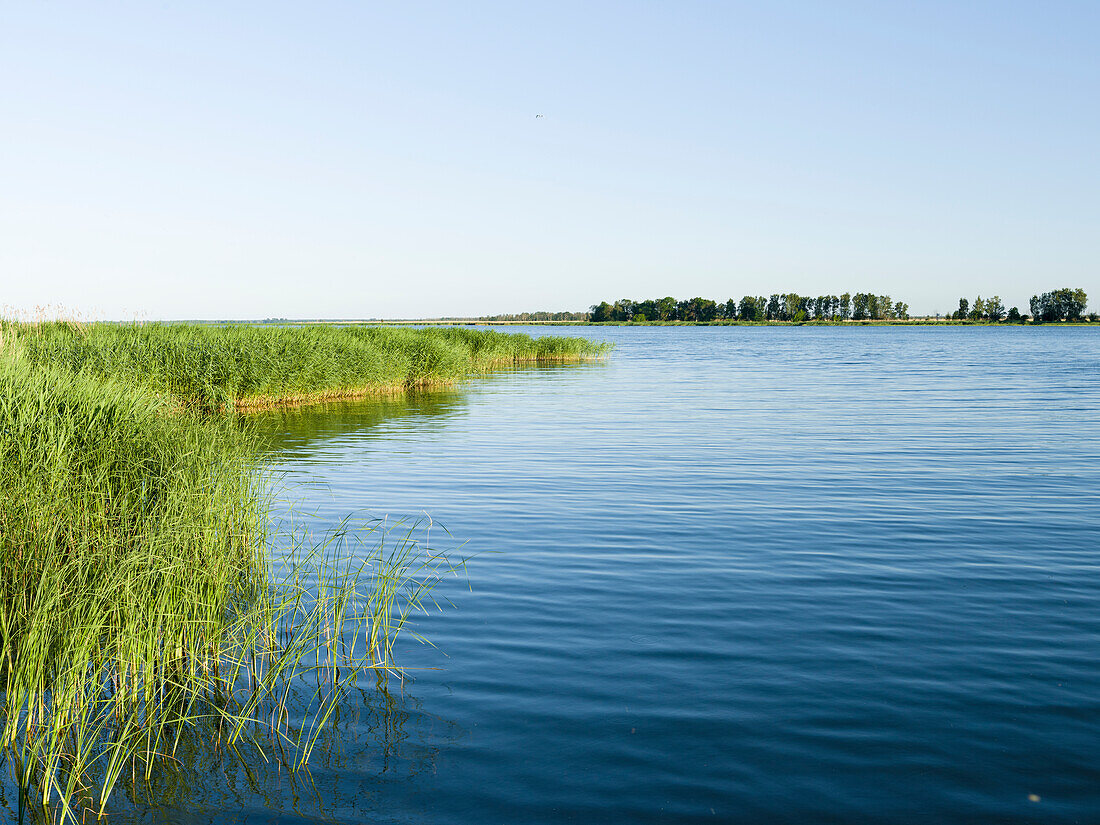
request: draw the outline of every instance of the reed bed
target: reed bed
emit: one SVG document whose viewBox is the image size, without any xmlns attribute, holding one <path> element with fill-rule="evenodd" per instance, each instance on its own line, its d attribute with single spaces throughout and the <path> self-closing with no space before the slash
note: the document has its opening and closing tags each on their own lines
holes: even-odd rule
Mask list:
<svg viewBox="0 0 1100 825">
<path fill-rule="evenodd" d="M 293 771 L 304 767 L 341 698 L 364 672 L 398 673 L 393 644 L 413 612 L 430 608 L 435 584 L 459 568 L 429 546 L 416 524 L 348 523 L 319 538 L 269 521 L 272 488 L 261 460 L 262 448 L 249 419 L 216 413 L 310 400 L 359 396 L 455 382 L 478 372 L 521 363 L 597 358 L 606 348 L 577 338 L 541 338 L 462 329 L 207 326 L 0 322 L 0 756 L 18 789 L 19 819 L 71 821 L 104 815 L 116 786 L 136 801 L 181 760 L 207 751 L 272 761 Z"/>
<path fill-rule="evenodd" d="M 2 331 L 27 361 L 82 374 L 114 377 L 170 396 L 188 408 L 200 410 L 249 409 L 282 404 L 357 397 L 455 383 L 471 375 L 516 364 L 594 359 L 606 353 L 608 346 L 573 337 L 541 337 L 459 328 L 405 328 L 366 326 L 340 327 L 317 325 L 302 327 L 274 327 L 149 324 L 137 325 L 80 324 L 65 322 L 22 324 L 8 322 Z"/>
<path fill-rule="evenodd" d="M 0 328 L 0 756 L 19 792 L 19 819 L 80 821 L 106 812 L 113 789 L 122 782 L 136 798 L 154 773 L 171 769 L 182 742 L 278 762 L 293 770 L 303 767 L 342 694 L 363 672 L 396 673 L 392 645 L 412 612 L 429 607 L 432 587 L 455 568 L 407 526 L 347 525 L 320 538 L 273 526 L 269 518 L 270 488 L 251 429 L 235 417 L 206 414 L 220 407 L 210 395 L 232 386 L 213 369 L 224 363 L 248 363 L 244 345 L 213 356 L 215 341 L 248 341 L 246 330 L 48 326 Z M 308 386 L 303 375 L 323 362 L 316 358 L 267 381 L 262 387 Z M 209 378 L 185 384 L 185 364 L 210 364 Z M 295 343 L 292 335 L 266 341 L 267 356 Z M 292 550 L 273 566 L 268 550 L 275 544 Z"/>
</svg>

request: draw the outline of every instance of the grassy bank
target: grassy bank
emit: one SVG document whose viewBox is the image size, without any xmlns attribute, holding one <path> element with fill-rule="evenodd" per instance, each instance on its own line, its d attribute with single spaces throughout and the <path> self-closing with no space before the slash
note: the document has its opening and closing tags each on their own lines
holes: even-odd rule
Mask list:
<svg viewBox="0 0 1100 825">
<path fill-rule="evenodd" d="M 273 538 L 268 506 L 270 491 L 249 420 L 211 412 L 293 400 L 358 395 L 456 381 L 477 372 L 515 363 L 596 357 L 603 348 L 579 339 L 540 339 L 466 330 L 205 328 L 150 325 L 139 327 L 53 323 L 0 328 L 0 676 L 4 689 L 0 718 L 0 757 L 19 789 L 19 806 L 41 818 L 75 820 L 106 810 L 113 789 L 121 783 L 130 799 L 143 799 L 142 783 L 171 769 L 177 752 L 206 748 L 302 767 L 341 694 L 365 668 L 384 673 L 393 669 L 393 643 L 411 612 L 423 608 L 433 585 L 454 568 L 400 527 L 396 541 L 373 525 L 342 529 L 316 540 L 292 530 Z M 291 554 L 273 567 L 268 550 L 276 543 Z"/>
<path fill-rule="evenodd" d="M 516 364 L 597 358 L 607 347 L 574 337 L 541 337 L 457 328 L 340 327 L 320 326 L 276 328 L 247 326 L 74 324 L 61 323 L 7 324 L 3 330 L 10 344 L 27 361 L 85 375 L 111 377 L 173 397 L 186 407 L 203 410 L 263 407 L 277 404 L 355 397 L 458 382 L 474 374 Z"/>
</svg>

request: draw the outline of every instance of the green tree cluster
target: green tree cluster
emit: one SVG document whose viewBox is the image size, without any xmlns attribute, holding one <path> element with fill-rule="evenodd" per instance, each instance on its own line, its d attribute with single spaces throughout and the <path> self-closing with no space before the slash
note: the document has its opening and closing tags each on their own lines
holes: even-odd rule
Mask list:
<svg viewBox="0 0 1100 825">
<path fill-rule="evenodd" d="M 967 298 L 960 298 L 958 310 L 951 314 L 951 318 L 958 320 L 983 321 L 998 323 L 1005 319 L 1015 323 L 1020 323 L 1025 318 L 1019 312 L 1018 308 L 1014 307 L 1007 311 L 1000 297 L 996 296 L 984 300 L 980 295 L 975 298 L 972 306 Z"/>
<path fill-rule="evenodd" d="M 789 322 L 822 321 L 908 319 L 908 305 L 903 302 L 894 303 L 889 297 L 860 293 L 811 297 L 789 292 L 765 297 L 746 295 L 739 301 L 733 298 L 720 302 L 699 297 L 681 300 L 669 297 L 639 301 L 623 299 L 610 303 L 605 301 L 591 307 L 589 318 L 593 322 L 660 321 L 710 322 L 715 321 L 744 321 L 748 322 L 781 321 Z"/>
<path fill-rule="evenodd" d="M 1087 306 L 1087 295 L 1083 289 L 1064 288 L 1034 296 L 1030 300 L 1031 313 L 1036 323 L 1043 323 L 1063 321 L 1080 321 Z"/>
<path fill-rule="evenodd" d="M 605 302 L 591 307 L 590 317 L 591 321 L 676 321 L 709 322 L 726 318 L 727 304 L 720 305 L 715 301 L 698 297 L 678 301 L 670 296 L 665 298 L 636 301 L 626 298 L 616 301 L 612 304 Z"/>
<path fill-rule="evenodd" d="M 1083 289 L 1064 288 L 1034 296 L 1030 300 L 1031 317 L 1034 323 L 1043 323 L 1063 321 L 1081 321 L 1087 306 L 1087 295 Z M 1013 323 L 1026 323 L 1029 317 L 1014 306 L 1007 310 L 999 296 L 983 299 L 979 294 L 972 303 L 966 298 L 960 298 L 958 309 L 949 316 L 957 320 L 996 323 L 1004 322 Z"/>
<path fill-rule="evenodd" d="M 856 293 L 852 298 L 852 320 L 892 320 L 896 319 L 905 320 L 909 318 L 908 309 L 908 304 L 903 302 L 894 303 L 889 295 L 878 296 L 868 293 Z"/>
</svg>

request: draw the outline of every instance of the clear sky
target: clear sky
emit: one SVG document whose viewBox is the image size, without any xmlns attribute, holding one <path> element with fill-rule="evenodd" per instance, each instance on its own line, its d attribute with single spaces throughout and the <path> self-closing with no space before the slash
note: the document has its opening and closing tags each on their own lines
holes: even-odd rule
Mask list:
<svg viewBox="0 0 1100 825">
<path fill-rule="evenodd" d="M 1100 308 L 1100 2 L 1078 2 L 854 2 L 468 2 L 28 2 L 0 4 L 0 304 L 26 310 L 43 303 L 108 318 L 416 317 L 585 308 L 603 299 L 872 291 L 910 302 L 912 312 L 950 311 L 960 295 L 995 294 L 1025 310 L 1030 294 L 1062 286 L 1083 287 Z"/>
</svg>

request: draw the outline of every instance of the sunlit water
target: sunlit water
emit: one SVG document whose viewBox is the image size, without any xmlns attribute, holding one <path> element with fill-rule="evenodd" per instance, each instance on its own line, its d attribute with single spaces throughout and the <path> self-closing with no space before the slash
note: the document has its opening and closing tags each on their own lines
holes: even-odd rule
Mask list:
<svg viewBox="0 0 1100 825">
<path fill-rule="evenodd" d="M 148 813 L 150 821 L 481 823 L 896 822 L 1100 822 L 1100 332 L 1090 329 L 1008 328 L 892 329 L 860 328 L 539 328 L 535 334 L 581 334 L 618 344 L 607 363 L 501 373 L 449 392 L 274 416 L 268 423 L 288 492 L 325 527 L 352 512 L 429 515 L 454 535 L 431 537 L 471 557 L 467 579 L 448 582 L 441 591 L 455 606 L 417 621 L 436 649 L 407 640 L 399 655 L 416 680 L 351 697 L 337 736 L 316 759 L 309 789 L 278 779 L 217 776 Z"/>
</svg>

